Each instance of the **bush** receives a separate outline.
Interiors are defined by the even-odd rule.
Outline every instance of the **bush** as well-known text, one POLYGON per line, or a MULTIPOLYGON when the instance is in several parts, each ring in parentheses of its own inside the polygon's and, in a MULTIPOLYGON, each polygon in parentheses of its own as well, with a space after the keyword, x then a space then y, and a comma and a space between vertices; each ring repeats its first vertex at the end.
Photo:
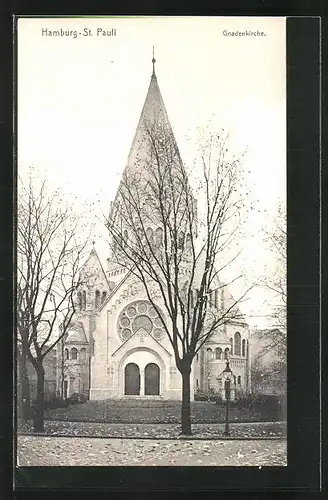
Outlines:
POLYGON ((68 406, 67 401, 63 399, 56 396, 52 396, 52 397, 46 399, 45 401, 44 408, 47 409, 53 409, 66 407, 68 406))
POLYGON ((260 414, 265 417, 279 418, 283 413, 284 401, 282 397, 277 395, 269 395, 258 393, 253 393, 251 394, 237 394, 236 404, 243 407, 247 408, 252 409, 260 414))
POLYGON ((87 395, 85 394, 76 393, 72 393, 70 397, 68 398, 67 399, 67 403, 70 405, 85 403, 88 399, 87 395))
POLYGON ((220 393, 215 393, 213 389, 208 392, 203 392, 199 390, 196 391, 194 395, 194 400, 197 401, 209 401, 218 403, 222 401, 222 397, 220 393))

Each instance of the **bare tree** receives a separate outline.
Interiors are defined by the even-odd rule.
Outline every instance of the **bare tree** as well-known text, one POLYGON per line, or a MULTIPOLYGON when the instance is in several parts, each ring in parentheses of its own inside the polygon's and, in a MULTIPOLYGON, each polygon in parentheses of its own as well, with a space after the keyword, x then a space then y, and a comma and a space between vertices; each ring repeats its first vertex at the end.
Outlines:
POLYGON ((62 336, 59 347, 58 351, 58 356, 59 378, 59 392, 60 398, 65 399, 66 399, 66 395, 64 386, 65 382, 65 377, 67 374, 69 370, 69 360, 67 354, 66 356, 65 343, 65 336, 62 336))
POLYGON ((246 291, 237 300, 231 299, 223 308, 216 299, 227 284, 222 284, 218 278, 219 274, 237 258, 237 254, 227 257, 228 250, 241 225, 242 207, 245 201, 240 195, 240 161, 228 157, 227 136, 212 136, 202 145, 200 163, 197 169, 202 174, 195 179, 195 185, 192 192, 186 170, 182 163, 173 133, 167 124, 155 120, 144 125, 144 142, 142 151, 133 166, 129 165, 124 173, 117 196, 112 205, 107 224, 112 243, 114 258, 142 283, 145 293, 158 315, 173 349, 176 366, 182 377, 181 425, 183 434, 191 434, 190 396, 190 375, 193 358, 216 329, 229 321, 242 319, 238 305, 245 296, 246 291), (164 314, 159 306, 159 300, 164 306, 164 314), (200 202, 198 209, 194 192, 200 202))
POLYGON ((33 366, 37 375, 37 391, 34 415, 34 429, 42 433, 44 426, 44 396, 45 374, 43 362, 48 353, 55 348, 67 331, 75 311, 74 295, 79 282, 80 267, 87 239, 80 245, 77 236, 80 219, 74 215, 68 206, 63 206, 59 191, 48 194, 45 180, 38 189, 30 176, 27 186, 20 179, 17 218, 17 343, 25 370, 27 359, 33 366))
POLYGON ((272 291, 273 299, 276 303, 272 310, 271 316, 272 328, 265 330, 267 338, 267 349, 274 349, 279 346, 279 349, 281 361, 286 361, 287 351, 286 353, 287 341, 287 249, 286 209, 286 208, 284 203, 279 201, 276 215, 274 219, 273 229, 270 231, 266 231, 267 238, 273 257, 274 266, 272 270, 268 272, 264 282, 265 287, 272 291))

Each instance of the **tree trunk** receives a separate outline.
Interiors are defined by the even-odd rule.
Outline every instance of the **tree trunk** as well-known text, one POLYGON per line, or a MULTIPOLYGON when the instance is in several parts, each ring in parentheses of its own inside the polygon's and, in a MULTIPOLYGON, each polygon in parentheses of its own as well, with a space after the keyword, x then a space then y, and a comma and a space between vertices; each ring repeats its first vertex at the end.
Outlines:
POLYGON ((27 355, 21 354, 18 348, 17 352, 18 356, 17 355, 18 361, 18 374, 17 374, 19 378, 18 382, 20 385, 21 390, 20 390, 18 403, 19 407, 19 417, 21 416, 26 423, 29 419, 30 397, 30 390, 28 373, 27 366, 27 355))
POLYGON ((21 395, 22 401, 22 416, 24 421, 27 422, 29 418, 30 400, 30 391, 28 374, 27 369, 27 359, 24 355, 22 358, 21 380, 22 386, 22 391, 21 395))
POLYGON ((192 435, 191 426, 191 417, 190 394, 190 376, 191 370, 190 366, 186 366, 181 370, 182 382, 182 394, 181 417, 181 433, 184 435, 192 435))
POLYGON ((44 432, 44 395, 45 375, 44 368, 42 362, 36 367, 37 379, 37 388, 36 401, 34 411, 33 424, 34 422, 34 430, 37 432, 44 432))

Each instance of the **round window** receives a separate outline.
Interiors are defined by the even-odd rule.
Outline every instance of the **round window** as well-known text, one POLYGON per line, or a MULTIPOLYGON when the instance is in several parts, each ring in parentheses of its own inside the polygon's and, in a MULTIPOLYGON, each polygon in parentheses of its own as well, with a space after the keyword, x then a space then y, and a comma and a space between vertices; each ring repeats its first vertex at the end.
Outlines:
POLYGON ((157 315, 157 313, 154 307, 152 306, 151 305, 148 309, 148 313, 151 318, 155 318, 157 315))
POLYGON ((162 323, 161 319, 158 317, 154 319, 154 324, 157 328, 161 328, 163 326, 162 323))
POLYGON ((131 331, 128 329, 124 329, 122 332, 122 337, 124 340, 128 340, 129 339, 131 335, 131 331))
POLYGON ((136 314, 136 309, 134 307, 130 307, 127 309, 127 313, 129 317, 134 317, 136 314))
POLYGON ((142 303, 138 304, 137 308, 138 312, 142 314, 146 313, 147 309, 147 308, 146 304, 142 303))
POLYGON ((127 317, 123 317, 121 320, 121 325, 124 327, 128 327, 130 325, 130 321, 127 317))
POLYGON ((161 339, 164 335, 163 325, 154 307, 152 307, 151 303, 146 300, 138 300, 126 306, 121 313, 118 319, 118 331, 123 341, 128 340, 133 334, 138 332, 141 328, 151 335, 157 340, 161 339))
POLYGON ((153 335, 156 340, 160 340, 163 337, 164 333, 162 329, 158 328, 156 328, 153 333, 153 335))

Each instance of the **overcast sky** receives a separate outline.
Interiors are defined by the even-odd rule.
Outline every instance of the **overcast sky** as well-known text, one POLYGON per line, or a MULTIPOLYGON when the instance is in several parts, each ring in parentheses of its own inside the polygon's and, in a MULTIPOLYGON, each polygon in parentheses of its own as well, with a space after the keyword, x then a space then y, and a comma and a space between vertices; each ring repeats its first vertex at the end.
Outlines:
MULTIPOLYGON (((258 201, 259 210, 253 211, 247 222, 249 236, 244 260, 252 276, 263 274, 272 257, 263 243, 263 227, 270 223, 275 212, 277 201, 285 198, 286 181, 285 54, 285 18, 106 18, 18 19, 18 172, 23 178, 30 165, 35 165, 54 187, 61 186, 68 197, 82 206, 85 202, 99 204, 107 212, 126 162, 148 87, 152 70, 152 46, 155 45, 156 75, 184 163, 191 164, 198 131, 210 121, 214 128, 223 128, 231 133, 231 145, 237 153, 247 149, 244 164, 248 184, 252 186, 252 197, 258 201), (77 31, 77 36, 42 36, 42 29, 77 31), (266 36, 224 36, 226 32, 250 30, 264 32, 266 36), (97 36, 97 28, 109 31, 115 28, 116 36, 97 36), (92 36, 83 36, 84 29, 91 30, 92 36)), ((265 322, 255 316, 264 314, 263 292, 255 292, 243 309, 248 316, 250 324, 265 326, 265 322)), ((104 260, 107 250, 100 237, 95 246, 104 260)), ((238 294, 238 285, 234 285, 233 293, 238 294)))

